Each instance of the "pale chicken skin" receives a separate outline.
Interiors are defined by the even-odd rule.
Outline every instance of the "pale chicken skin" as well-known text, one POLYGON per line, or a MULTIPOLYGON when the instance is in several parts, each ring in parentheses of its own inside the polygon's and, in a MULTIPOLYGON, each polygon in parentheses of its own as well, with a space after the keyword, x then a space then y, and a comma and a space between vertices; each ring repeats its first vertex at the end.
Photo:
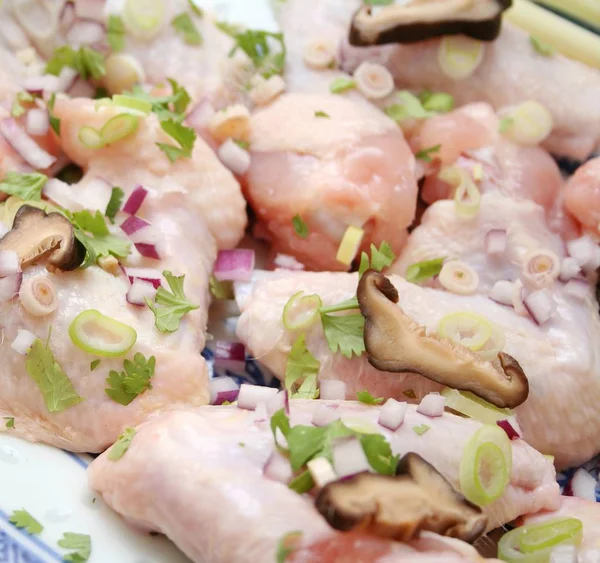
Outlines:
POLYGON ((252 161, 247 177, 246 195, 259 220, 258 234, 271 240, 275 251, 293 255, 310 269, 340 270, 349 268, 336 260, 336 253, 347 227, 351 225, 363 228, 365 233, 362 243, 367 249, 370 243, 378 245, 385 239, 396 251, 401 248, 407 237, 406 228, 411 224, 415 214, 417 189, 414 157, 395 123, 373 107, 338 97, 286 94, 266 108, 256 112, 252 117, 250 146, 252 151, 252 161), (308 227, 308 237, 302 238, 294 232, 293 218, 299 215, 308 227), (314 115, 320 111, 326 113, 330 118, 321 118, 314 115))
MULTIPOLYGON (((310 498, 300 496, 284 484, 264 478, 263 467, 275 448, 268 420, 257 413, 230 407, 205 407, 191 411, 171 413, 154 418, 139 427, 125 455, 117 461, 110 461, 107 452, 92 464, 89 471, 90 485, 118 512, 136 526, 165 533, 195 562, 226 563, 233 561, 259 563, 274 561, 277 542, 286 533, 297 530, 303 531, 301 545, 316 555, 327 546, 307 547, 325 541, 332 541, 336 534, 316 511, 310 498), (233 527, 246 530, 234 542, 226 540, 233 527), (191 490, 202 494, 203 502, 189 502, 191 490)), ((394 434, 377 426, 378 408, 351 402, 336 403, 343 422, 370 424, 389 440, 393 451, 402 455, 410 451, 418 453, 436 467, 453 485, 457 486, 459 466, 465 443, 482 424, 448 414, 431 420, 410 407, 403 425, 394 434), (411 428, 426 422, 432 428, 420 437, 411 428)), ((509 484, 501 497, 485 509, 491 528, 539 508, 554 509, 558 507, 559 497, 553 465, 522 440, 512 442, 513 467, 509 484)), ((430 557, 425 552, 417 559, 412 559, 413 553, 430 549, 441 551, 439 542, 422 540, 406 545, 389 542, 376 561, 383 562, 403 561, 446 562, 478 560, 471 550, 469 558, 448 554, 430 557)), ((290 411, 291 424, 310 424, 313 410, 325 402, 293 400, 290 411)), ((315 559, 322 562, 336 559, 315 559)))
POLYGON ((567 183, 565 193, 565 203, 570 212, 588 229, 600 235, 600 158, 594 158, 579 168, 567 183))
POLYGON ((139 118, 139 128, 131 135, 113 144, 100 149, 86 148, 77 137, 82 126, 90 126, 99 129, 112 117, 122 112, 113 107, 103 107, 96 110, 94 100, 57 98, 54 113, 61 121, 61 145, 66 154, 86 171, 89 176, 97 176, 121 187, 128 193, 137 185, 141 185, 160 194, 184 193, 185 206, 195 215, 205 220, 220 249, 235 247, 243 236, 247 221, 245 203, 239 184, 229 170, 224 167, 209 147, 201 138, 196 138, 191 158, 180 158, 172 164, 162 150, 157 146, 157 142, 174 145, 175 141, 162 130, 158 120, 153 114, 139 118))
POLYGON ((183 198, 179 194, 171 207, 168 197, 161 201, 166 214, 141 211, 140 215, 150 221, 162 233, 157 248, 164 259, 156 261, 133 254, 123 262, 127 266, 169 270, 175 275, 185 275, 184 291, 189 300, 198 307, 183 318, 178 330, 170 334, 161 333, 155 326, 155 317, 149 308, 129 304, 125 298, 130 285, 126 276, 121 273, 114 275, 94 266, 73 272, 48 272, 43 266, 27 267, 24 272, 24 280, 37 273, 45 275, 55 284, 58 297, 58 309, 45 317, 34 317, 21 306, 18 297, 0 304, 0 311, 3 321, 3 345, 0 349, 0 362, 4 368, 0 385, 0 415, 15 417, 15 424, 10 432, 29 440, 43 442, 73 451, 100 452, 115 441, 124 428, 140 423, 151 413, 165 409, 206 404, 209 398, 207 367, 200 353, 204 345, 208 308, 208 279, 216 254, 215 244, 204 222, 183 209, 183 198), (40 390, 26 371, 27 357, 16 352, 10 345, 16 337, 18 329, 27 329, 48 346, 83 401, 60 412, 49 412, 40 390), (69 327, 78 313, 94 308, 106 316, 130 326, 137 332, 137 341, 129 352, 120 357, 104 358, 92 372, 90 365, 98 357, 75 346, 68 334, 69 327), (124 359, 132 359, 136 352, 156 357, 156 369, 151 381, 152 388, 145 391, 125 407, 106 395, 106 380, 111 370, 122 372, 124 359), (191 234, 203 243, 195 243, 191 234))

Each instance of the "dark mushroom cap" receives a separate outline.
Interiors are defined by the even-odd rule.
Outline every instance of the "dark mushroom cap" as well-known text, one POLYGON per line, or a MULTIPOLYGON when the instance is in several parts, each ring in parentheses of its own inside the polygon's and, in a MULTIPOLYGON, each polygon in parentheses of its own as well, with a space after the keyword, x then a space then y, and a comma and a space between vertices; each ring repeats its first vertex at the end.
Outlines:
POLYGON ((500 408, 513 408, 523 403, 527 398, 529 390, 528 381, 519 363, 511 356, 503 352, 498 353, 500 369, 491 362, 482 360, 468 348, 434 334, 427 335, 425 327, 416 324, 397 304, 399 294, 388 278, 370 269, 362 277, 359 283, 357 295, 361 312, 366 319, 364 335, 365 346, 370 363, 381 371, 415 373, 455 389, 469 391, 500 408))
POLYGON ((487 524, 487 517, 481 513, 481 509, 465 500, 437 470, 415 453, 408 453, 400 463, 397 475, 393 476, 364 472, 328 484, 320 492, 316 500, 316 507, 334 529, 346 531, 357 527, 369 533, 402 541, 408 541, 416 537, 421 530, 425 530, 471 542, 484 534, 487 524))
POLYGON ((17 252, 22 267, 32 264, 44 257, 48 258, 48 263, 64 271, 74 270, 81 265, 85 258, 85 248, 75 236, 73 226, 69 220, 60 213, 53 212, 48 214, 42 210, 29 205, 23 205, 16 214, 11 230, 0 239, 0 250, 9 250, 17 252))
POLYGON ((349 38, 350 44, 358 46, 378 45, 392 43, 413 43, 441 36, 461 34, 483 41, 494 41, 499 34, 502 20, 502 13, 512 5, 512 0, 414 0, 403 5, 393 4, 383 7, 363 6, 353 16, 349 38))

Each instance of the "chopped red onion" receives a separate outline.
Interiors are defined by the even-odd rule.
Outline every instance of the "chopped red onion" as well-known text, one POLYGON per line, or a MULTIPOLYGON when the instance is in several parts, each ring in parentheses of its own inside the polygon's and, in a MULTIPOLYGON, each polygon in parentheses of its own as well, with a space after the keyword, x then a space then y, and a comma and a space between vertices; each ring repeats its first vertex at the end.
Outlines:
POLYGON ((25 79, 23 85, 23 89, 27 91, 28 93, 41 96, 45 93, 53 93, 59 91, 60 87, 60 82, 57 76, 46 74, 47 75, 30 76, 25 79))
POLYGON ((486 233, 485 238, 485 247, 487 255, 497 255, 502 254, 506 251, 507 243, 507 234, 506 230, 498 229, 492 229, 486 233))
POLYGON ((250 153, 242 148, 231 139, 229 139, 217 149, 217 154, 222 163, 233 173, 240 176, 244 175, 248 170, 250 166, 250 153))
POLYGON ((78 76, 78 72, 70 67, 66 66, 60 71, 58 78, 58 85, 57 92, 67 92, 74 84, 78 76))
POLYGON ((254 250, 240 249, 234 249, 230 250, 221 250, 218 254, 214 269, 214 274, 217 280, 222 281, 230 280, 231 281, 250 281, 255 260, 255 254, 254 250))
POLYGON ((327 458, 323 457, 318 457, 307 462, 307 468, 317 488, 321 489, 329 483, 337 480, 338 478, 333 467, 327 458))
POLYGON ((5 250, 0 250, 0 278, 2 278, 19 273, 21 271, 20 262, 17 252, 13 251, 5 250))
POLYGON ((22 272, 18 272, 20 273, 13 274, 0 279, 0 302, 4 302, 10 300, 18 294, 22 281, 22 272))
POLYGON ((570 255, 572 257, 576 260, 580 267, 587 270, 596 270, 600 264, 598 252, 598 246, 590 236, 587 234, 576 239, 573 239, 567 242, 567 248, 570 255))
POLYGON ((564 289, 565 293, 570 296, 579 300, 584 300, 587 296, 591 295, 591 284, 584 278, 574 278, 569 281, 565 284, 564 289))
POLYGON ((572 477, 571 482, 571 487, 573 496, 594 502, 596 502, 596 492, 597 480, 584 469, 583 468, 579 468, 572 477))
POLYGON ((84 20, 93 20, 102 23, 105 21, 105 2, 98 0, 78 0, 75 4, 75 13, 78 18, 84 20))
POLYGON ((542 290, 535 291, 525 297, 522 303, 536 324, 541 325, 548 321, 554 313, 556 309, 556 304, 550 293, 547 289, 540 289, 542 290))
POLYGON ((571 257, 567 257, 562 260, 559 278, 561 281, 566 282, 579 275, 581 269, 579 264, 575 258, 571 257))
POLYGON ((133 283, 134 279, 140 279, 144 281, 150 282, 156 289, 161 286, 163 277, 161 271, 149 268, 134 268, 126 267, 122 269, 129 279, 130 283, 133 283))
POLYGON ((122 211, 131 215, 135 215, 143 203, 145 199, 148 194, 148 190, 147 190, 140 185, 138 185, 132 192, 122 208, 122 211))
POLYGON ((284 483, 288 482, 293 478, 293 473, 289 460, 275 450, 269 458, 266 463, 263 470, 264 476, 268 479, 284 483))
POLYGON ((133 305, 141 306, 145 306, 146 304, 145 298, 152 300, 155 296, 157 290, 152 283, 135 277, 126 295, 127 302, 133 305))
POLYGON ((342 381, 332 380, 320 380, 319 384, 320 394, 320 399, 325 400, 345 400, 346 396, 346 383, 342 381))
POLYGON ((9 144, 28 164, 37 169, 45 169, 51 166, 56 160, 56 158, 39 147, 34 140, 29 137, 13 118, 6 118, 0 122, 0 132, 9 144))
POLYGON ((218 376, 220 377, 215 377, 210 380, 210 405, 220 405, 225 401, 232 402, 236 400, 239 392, 239 387, 234 379, 227 376, 218 376), (233 399, 225 397, 233 397, 233 399))
POLYGON ((248 410, 255 410, 260 403, 266 403, 270 398, 278 393, 278 389, 274 388, 260 386, 247 384, 242 384, 240 388, 240 394, 239 392, 237 407, 248 410))
POLYGON ((72 25, 67 33, 65 38, 67 42, 72 45, 92 45, 101 41, 104 37, 105 31, 103 26, 97 22, 82 20, 78 20, 72 25))
POLYGON ((505 431, 510 440, 515 440, 520 438, 519 434, 512 425, 509 420, 502 420, 496 421, 496 424, 505 431))
POLYGON ((335 421, 340 419, 340 415, 337 408, 337 405, 330 405, 320 404, 314 409, 312 417, 312 424, 319 427, 326 426, 335 421))
POLYGON ((489 296, 492 300, 498 303, 509 306, 513 306, 513 294, 515 287, 514 283, 509 281, 503 280, 499 280, 493 286, 489 296))
POLYGON ((33 344, 37 337, 31 332, 20 328, 17 332, 17 336, 11 345, 11 348, 21 355, 26 355, 29 350, 33 344))
POLYGON ((289 415, 290 410, 289 401, 289 395, 287 390, 282 390, 268 400, 266 404, 267 412, 269 415, 273 415, 276 412, 283 409, 285 413, 289 415))
POLYGON ((305 266, 301 263, 296 260, 293 256, 282 254, 277 254, 274 260, 274 265, 276 269, 280 269, 296 271, 300 271, 304 270, 305 266))
POLYGON ((48 113, 45 109, 33 108, 28 111, 26 119, 26 130, 28 134, 33 135, 42 136, 47 134, 50 125, 48 113))
POLYGON ((207 128, 209 122, 216 112, 211 103, 206 100, 204 100, 193 107, 192 109, 188 114, 185 120, 186 124, 193 128, 198 132, 207 128))
POLYGON ((422 414, 431 417, 439 417, 444 414, 445 398, 438 393, 430 393, 423 397, 416 410, 422 414))
POLYGON ((131 215, 126 218, 120 226, 120 227, 127 235, 131 235, 139 230, 150 226, 152 224, 147 221, 135 215, 131 215))
MULTIPOLYGON (((406 402, 400 402, 392 398, 389 398, 380 410, 378 422, 381 426, 395 432, 403 423, 407 411, 408 405, 406 402)), ((442 413, 443 411, 443 404, 442 406, 442 413)))
POLYGON ((62 181, 55 178, 50 178, 45 184, 43 188, 43 194, 59 206, 72 211, 78 211, 83 209, 83 205, 74 198, 74 191, 70 185, 62 181))
POLYGON ((95 88, 91 83, 80 78, 76 78, 69 88, 68 91, 69 96, 72 97, 93 98, 95 94, 95 88))
POLYGON ((336 473, 339 477, 344 477, 358 473, 363 471, 367 471, 371 469, 370 465, 359 440, 354 438, 344 440, 340 440, 333 448, 333 466, 336 473))
POLYGON ((135 243, 135 246, 138 252, 143 256, 147 258, 155 259, 156 260, 160 260, 161 258, 154 244, 146 243, 135 243))
POLYGON ((218 368, 228 369, 232 371, 243 371, 245 368, 245 346, 240 342, 235 342, 218 340, 215 344, 214 366, 218 368))

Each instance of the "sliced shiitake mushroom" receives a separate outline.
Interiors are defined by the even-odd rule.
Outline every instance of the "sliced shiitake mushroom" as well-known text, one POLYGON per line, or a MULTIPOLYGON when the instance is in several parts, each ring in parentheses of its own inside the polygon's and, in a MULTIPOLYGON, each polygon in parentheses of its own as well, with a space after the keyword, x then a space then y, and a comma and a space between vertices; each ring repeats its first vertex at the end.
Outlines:
POLYGON ((415 373, 455 389, 469 391, 500 408, 513 408, 526 401, 529 391, 528 380, 517 360, 502 351, 498 353, 499 368, 489 361, 484 361, 469 349, 448 339, 442 338, 435 334, 428 335, 425 328, 414 321, 398 306, 398 292, 388 278, 373 270, 368 270, 362 277, 358 285, 357 296, 361 312, 365 318, 364 340, 369 362, 376 368, 383 371, 415 373))
POLYGON ((29 205, 23 205, 18 211, 15 216, 12 229, 0 239, 0 250, 10 250, 17 253, 22 267, 32 264, 43 257, 47 259, 49 264, 64 271, 74 270, 84 262, 86 252, 85 248, 75 236, 73 226, 69 220, 59 213, 53 212, 48 214, 42 210, 29 205))
POLYGON ((431 465, 415 453, 408 453, 399 463, 396 476, 364 472, 328 484, 320 492, 316 500, 316 507, 333 528, 345 531, 357 528, 373 534, 401 541, 409 541, 425 530, 472 543, 484 533, 487 525, 487 517, 481 513, 481 509, 468 501, 431 465))
POLYGON ((512 0, 412 0, 407 3, 377 7, 366 5, 360 8, 353 16, 349 39, 352 45, 365 46, 392 43, 413 43, 446 35, 462 34, 483 41, 494 41, 499 34, 502 20, 502 13, 512 5, 512 0))

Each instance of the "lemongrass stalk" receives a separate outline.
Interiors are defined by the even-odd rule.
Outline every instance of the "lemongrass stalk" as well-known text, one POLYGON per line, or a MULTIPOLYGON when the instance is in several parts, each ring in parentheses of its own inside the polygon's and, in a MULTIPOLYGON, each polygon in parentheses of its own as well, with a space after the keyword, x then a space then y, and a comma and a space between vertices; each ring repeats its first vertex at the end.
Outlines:
POLYGON ((538 2, 582 21, 596 27, 600 28, 600 0, 537 0, 538 2))

